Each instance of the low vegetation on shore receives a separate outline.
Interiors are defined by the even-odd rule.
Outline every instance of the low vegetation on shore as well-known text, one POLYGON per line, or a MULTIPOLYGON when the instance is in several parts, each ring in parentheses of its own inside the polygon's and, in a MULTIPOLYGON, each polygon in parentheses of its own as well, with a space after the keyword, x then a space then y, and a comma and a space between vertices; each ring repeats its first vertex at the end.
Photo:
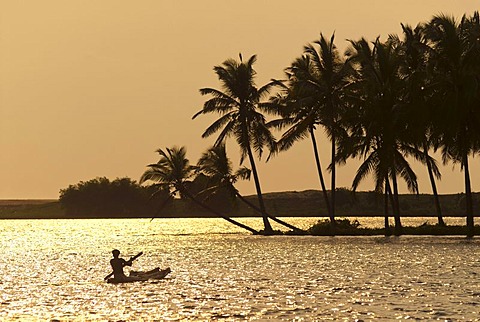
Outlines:
MULTIPOLYGON (((394 233, 393 229, 377 228, 362 227, 360 223, 356 220, 343 219, 339 219, 333 228, 329 221, 325 220, 321 220, 308 229, 305 234, 317 236, 356 236, 393 235, 394 233)), ((447 235, 458 236, 465 236, 467 233, 467 226, 452 226, 425 223, 417 227, 407 226, 403 226, 403 235, 428 235, 443 236, 447 235)), ((475 235, 480 234, 480 226, 476 225, 475 228, 475 235)), ((292 231, 286 234, 296 234, 292 231)))

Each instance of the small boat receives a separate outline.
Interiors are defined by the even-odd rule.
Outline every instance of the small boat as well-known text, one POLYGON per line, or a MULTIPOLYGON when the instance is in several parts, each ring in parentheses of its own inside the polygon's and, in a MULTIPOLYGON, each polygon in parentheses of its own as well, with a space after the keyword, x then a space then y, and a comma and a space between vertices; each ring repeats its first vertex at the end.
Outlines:
POLYGON ((156 279, 156 280, 165 278, 171 271, 170 266, 162 270, 158 267, 152 270, 144 272, 140 271, 131 271, 129 275, 125 278, 121 279, 109 278, 106 283, 118 284, 119 283, 127 283, 134 282, 151 280, 156 279))

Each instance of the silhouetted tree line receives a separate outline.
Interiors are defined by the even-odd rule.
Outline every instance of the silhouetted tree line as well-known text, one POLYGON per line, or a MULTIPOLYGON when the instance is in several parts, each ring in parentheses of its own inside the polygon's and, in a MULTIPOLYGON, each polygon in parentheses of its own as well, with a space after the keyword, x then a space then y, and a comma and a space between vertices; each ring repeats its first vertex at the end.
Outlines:
POLYGON ((118 178, 112 181, 103 177, 86 181, 82 181, 65 189, 61 189, 59 200, 67 216, 86 217, 113 217, 150 216, 157 210, 163 199, 161 195, 155 187, 151 186, 141 186, 134 181, 128 178, 118 178))

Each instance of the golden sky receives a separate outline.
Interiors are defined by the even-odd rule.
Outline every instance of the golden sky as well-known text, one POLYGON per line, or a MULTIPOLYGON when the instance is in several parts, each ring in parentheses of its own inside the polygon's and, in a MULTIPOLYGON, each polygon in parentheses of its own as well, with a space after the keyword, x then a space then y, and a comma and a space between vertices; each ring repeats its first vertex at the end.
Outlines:
MULTIPOLYGON (((103 175, 111 179, 127 176, 138 180, 146 165, 157 161, 156 148, 186 145, 190 160, 195 163, 202 152, 212 144, 214 139, 201 139, 202 131, 216 118, 212 115, 190 120, 206 99, 197 92, 202 87, 220 87, 212 68, 228 58, 237 58, 240 51, 245 58, 257 53, 257 84, 262 85, 272 78, 282 78, 284 69, 302 52, 302 46, 319 38, 319 32, 329 35, 335 31, 338 47, 343 51, 347 45, 346 39, 385 37, 390 33, 400 33, 400 22, 414 25, 439 13, 447 13, 459 17, 479 9, 480 0, 437 0, 289 1, 285 0, 207 1, 45 0, 4 0, 0 7, 0 199, 57 198, 60 188, 103 175)), ((310 141, 306 140, 267 163, 260 163, 259 172, 264 192, 294 190, 319 189, 310 141)), ((449 164, 442 168, 443 178, 439 185, 439 193, 454 193, 463 191, 463 177, 459 167, 449 164)), ((359 162, 352 161, 339 169, 337 185, 349 187, 359 162)), ((430 188, 425 169, 412 161, 417 172, 421 191, 429 194, 430 188)), ((472 158, 472 184, 475 191, 480 191, 480 161, 472 158)), ((321 138, 319 143, 323 165, 327 166, 330 156, 327 138, 321 138)), ((254 182, 245 182, 237 185, 243 194, 254 194, 254 182)), ((231 159, 238 160, 238 149, 232 140, 227 146, 231 159)), ((363 190, 374 189, 370 180, 359 187, 363 190)))

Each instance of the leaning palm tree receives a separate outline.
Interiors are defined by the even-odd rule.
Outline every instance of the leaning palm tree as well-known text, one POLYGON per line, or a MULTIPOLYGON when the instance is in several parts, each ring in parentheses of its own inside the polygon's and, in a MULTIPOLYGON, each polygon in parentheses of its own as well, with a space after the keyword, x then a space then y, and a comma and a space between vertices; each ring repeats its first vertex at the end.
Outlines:
MULTIPOLYGON (((200 192, 200 194, 206 195, 207 198, 218 193, 221 194, 227 191, 227 196, 234 200, 238 198, 248 206, 261 214, 261 210, 255 205, 249 201, 236 189, 235 184, 238 180, 249 180, 251 175, 251 170, 243 166, 233 173, 232 164, 226 153, 226 149, 224 144, 220 144, 220 145, 212 147, 202 154, 197 164, 198 170, 211 180, 208 185, 208 188, 200 192)), ((294 231, 300 231, 302 230, 267 213, 268 217, 278 223, 294 231)))
POLYGON ((331 222, 335 223, 335 211, 336 169, 335 161, 336 157, 337 139, 339 131, 338 120, 343 106, 344 90, 349 84, 348 79, 351 75, 350 64, 342 60, 334 43, 334 35, 328 40, 320 33, 320 39, 304 47, 304 55, 294 61, 290 67, 286 69, 288 80, 286 104, 291 106, 286 109, 285 124, 291 124, 279 142, 280 149, 285 150, 289 148, 298 140, 310 136, 313 145, 318 174, 331 222), (321 168, 315 136, 315 130, 318 125, 324 126, 331 142, 331 163, 329 168, 331 172, 331 180, 330 199, 327 194, 321 168))
POLYGON ((190 179, 194 177, 196 167, 191 165, 189 161, 186 157, 186 151, 185 147, 172 147, 174 148, 159 149, 156 151, 160 156, 160 160, 156 163, 148 165, 139 182, 144 183, 148 181, 152 182, 160 189, 169 191, 172 197, 179 193, 181 197, 184 197, 189 199, 199 206, 209 211, 235 225, 258 235, 256 230, 232 219, 215 210, 198 200, 188 187, 191 183, 190 179))
POLYGON ((459 23, 452 17, 443 15, 434 16, 426 27, 426 33, 432 52, 429 61, 436 92, 436 114, 435 124, 441 137, 442 150, 444 162, 452 161, 460 164, 464 173, 466 200, 466 214, 467 236, 473 237, 474 231, 473 202, 469 169, 469 157, 479 152, 480 122, 480 90, 480 57, 480 18, 477 11, 470 17, 464 16, 459 23))
POLYGON ((265 145, 271 150, 274 149, 275 139, 267 126, 265 116, 260 112, 268 110, 262 101, 269 93, 276 82, 270 82, 258 89, 255 85, 254 79, 256 74, 253 65, 257 59, 255 55, 245 62, 240 54, 240 61, 229 59, 223 62, 222 66, 215 66, 214 70, 220 80, 223 91, 211 88, 204 88, 200 90, 200 94, 212 96, 204 104, 203 109, 194 115, 193 119, 202 114, 216 113, 222 116, 209 126, 201 136, 205 138, 210 136, 217 132, 220 132, 214 145, 217 146, 225 142, 228 137, 234 137, 240 148, 241 153, 240 164, 248 157, 255 184, 258 201, 264 225, 264 233, 269 234, 273 233, 265 208, 254 152, 261 158, 265 145))

